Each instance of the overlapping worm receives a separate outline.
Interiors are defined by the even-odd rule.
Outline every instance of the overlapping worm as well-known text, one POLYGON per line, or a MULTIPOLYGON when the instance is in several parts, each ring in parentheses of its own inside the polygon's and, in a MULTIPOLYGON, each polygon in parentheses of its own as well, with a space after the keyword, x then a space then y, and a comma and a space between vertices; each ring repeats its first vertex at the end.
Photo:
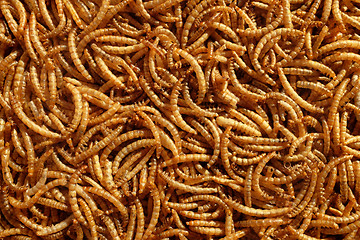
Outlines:
POLYGON ((360 239, 360 78, 360 3, 354 0, 261 0, 257 1, 217 0, 25 0, 0 0, 0 148, 1 154, 0 239, 198 239, 360 239))

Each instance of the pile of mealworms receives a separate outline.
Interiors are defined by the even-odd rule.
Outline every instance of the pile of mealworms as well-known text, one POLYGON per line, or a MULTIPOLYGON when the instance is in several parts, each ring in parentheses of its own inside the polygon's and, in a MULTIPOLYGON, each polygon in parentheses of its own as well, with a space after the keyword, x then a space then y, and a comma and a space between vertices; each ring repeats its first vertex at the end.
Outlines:
POLYGON ((254 240, 297 239, 360 239, 360 1, 352 0, 96 0, 0 0, 0 239, 100 239, 133 240, 177 239, 181 240, 242 239, 254 240))

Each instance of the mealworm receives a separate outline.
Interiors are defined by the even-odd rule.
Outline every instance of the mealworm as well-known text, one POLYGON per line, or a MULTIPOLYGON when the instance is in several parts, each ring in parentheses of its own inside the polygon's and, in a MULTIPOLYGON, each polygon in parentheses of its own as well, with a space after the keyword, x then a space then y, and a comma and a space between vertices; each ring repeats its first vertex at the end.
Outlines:
POLYGON ((280 68, 278 68, 279 78, 284 88, 284 89, 291 98, 298 104, 302 107, 311 112, 317 112, 322 113, 323 111, 323 109, 322 109, 310 104, 299 96, 291 86, 289 82, 288 82, 284 73, 282 69, 280 68))
POLYGON ((69 34, 68 43, 69 51, 74 64, 76 68, 82 75, 85 79, 91 82, 95 81, 94 80, 81 62, 76 47, 76 42, 75 44, 76 38, 76 32, 75 30, 71 30, 69 34))
POLYGON ((68 0, 63 0, 65 5, 69 12, 72 17, 72 18, 76 24, 80 29, 84 29, 85 28, 85 24, 81 18, 79 16, 72 3, 68 0))
POLYGON ((10 204, 17 208, 28 208, 36 203, 40 196, 49 190, 57 186, 62 186, 68 183, 66 179, 57 179, 45 185, 30 199, 28 201, 22 202, 12 197, 9 197, 9 200, 10 204))
POLYGON ((2 149, 1 161, 3 178, 4 182, 7 183, 8 186, 16 191, 24 191, 28 188, 27 187, 23 186, 18 186, 18 184, 14 184, 14 181, 9 167, 10 157, 10 145, 6 143, 5 148, 2 149))
POLYGON ((2 230, 2 233, 0 233, 0 237, 3 238, 9 237, 13 235, 32 235, 30 230, 22 228, 9 228, 11 229, 6 229, 2 230))
POLYGON ((128 212, 126 207, 112 195, 108 192, 102 189, 100 189, 92 187, 84 187, 84 190, 91 193, 95 194, 101 197, 103 197, 112 203, 118 209, 122 216, 123 222, 124 220, 124 225, 127 225, 129 218, 128 212))
POLYGON ((156 144, 156 140, 154 139, 141 139, 143 140, 138 140, 128 145, 120 151, 119 151, 114 160, 112 164, 112 171, 114 174, 118 172, 118 168, 123 158, 130 153, 139 149, 145 147, 151 146, 152 144, 156 144))
MULTIPOLYGON (((18 29, 19 27, 19 26, 12 15, 10 8, 10 4, 6 1, 1 1, 0 4, 1 11, 6 20, 9 25, 9 27, 14 35, 14 36, 20 40, 22 40, 22 37, 18 29)), ((24 27, 21 28, 24 29, 24 27)))
POLYGON ((77 164, 81 162, 85 159, 95 154, 102 149, 107 145, 122 131, 123 127, 124 126, 118 126, 116 129, 111 132, 111 134, 110 134, 104 138, 99 142, 89 149, 76 156, 75 157, 71 163, 73 164, 77 164))
POLYGON ((170 178, 167 174, 160 170, 158 172, 161 177, 172 187, 183 190, 187 192, 191 192, 201 194, 206 194, 218 192, 216 188, 204 188, 193 186, 186 185, 170 178))
POLYGON ((110 0, 104 0, 101 5, 98 11, 98 13, 93 20, 92 20, 90 24, 88 24, 80 34, 79 37, 82 38, 97 28, 101 23, 106 16, 108 10, 110 6, 110 0))
POLYGON ((267 162, 271 160, 271 158, 275 156, 275 152, 273 152, 269 154, 262 159, 260 161, 254 170, 254 173, 252 179, 252 187, 255 193, 261 197, 262 199, 269 200, 273 199, 273 196, 268 195, 267 193, 260 189, 260 175, 267 162))
POLYGON ((242 123, 229 118, 225 118, 225 117, 220 116, 216 118, 216 122, 221 126, 226 127, 230 126, 247 134, 251 136, 261 136, 261 132, 249 126, 242 123))
POLYGON ((93 44, 95 43, 91 44, 91 48, 96 52, 101 55, 105 59, 109 61, 119 65, 125 69, 130 76, 133 82, 134 81, 135 82, 137 89, 139 81, 137 76, 131 67, 127 64, 125 60, 118 56, 114 56, 110 55, 105 52, 99 47, 95 44, 93 44))
POLYGON ((202 102, 205 96, 207 90, 206 87, 206 83, 204 74, 200 66, 194 57, 185 51, 181 49, 177 48, 176 47, 174 51, 188 61, 191 66, 193 67, 195 72, 198 79, 199 91, 198 97, 196 103, 199 104, 202 102))
POLYGON ((341 82, 341 83, 337 89, 335 95, 334 95, 332 103, 329 109, 329 113, 327 121, 328 125, 330 130, 332 130, 334 126, 335 116, 340 102, 342 97, 345 95, 345 90, 347 85, 350 81, 351 80, 347 78, 347 79, 341 82))
POLYGON ((127 182, 132 178, 141 170, 142 170, 146 163, 150 158, 154 152, 154 148, 151 148, 146 154, 140 161, 131 171, 132 172, 127 173, 125 177, 120 178, 120 176, 116 174, 114 178, 117 179, 121 178, 120 179, 117 184, 117 185, 121 185, 122 183, 127 182))
POLYGON ((142 237, 144 238, 142 239, 148 239, 148 238, 154 230, 159 218, 161 204, 159 192, 156 186, 151 186, 152 190, 153 203, 154 205, 152 209, 152 213, 148 227, 144 233, 142 237))
POLYGON ((289 212, 293 209, 289 207, 269 209, 260 209, 250 208, 240 204, 233 200, 229 199, 223 199, 223 201, 229 205, 231 207, 240 212, 251 216, 262 217, 273 217, 280 216, 289 212))

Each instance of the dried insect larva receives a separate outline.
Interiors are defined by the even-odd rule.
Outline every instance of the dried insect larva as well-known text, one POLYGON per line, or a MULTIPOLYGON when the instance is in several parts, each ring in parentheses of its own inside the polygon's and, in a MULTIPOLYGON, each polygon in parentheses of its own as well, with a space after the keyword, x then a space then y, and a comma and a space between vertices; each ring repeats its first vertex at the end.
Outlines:
POLYGON ((15 128, 14 128, 11 133, 12 141, 12 142, 14 146, 16 151, 17 151, 20 156, 24 158, 26 154, 26 153, 19 138, 18 134, 15 128))
POLYGON ((136 217, 136 205, 132 205, 130 209, 130 214, 129 225, 127 227, 126 238, 124 239, 129 240, 133 239, 135 231, 136 217))
POLYGON ((302 107, 311 112, 317 112, 322 113, 323 111, 323 109, 322 109, 310 104, 299 96, 293 88, 292 88, 290 84, 287 80, 285 75, 282 69, 280 68, 278 68, 279 78, 287 94, 298 104, 302 107))
POLYGON ((346 80, 342 81, 338 88, 337 89, 335 95, 334 95, 332 103, 329 109, 329 113, 327 121, 330 130, 332 130, 333 129, 336 113, 340 102, 342 97, 345 95, 345 90, 350 80, 348 77, 346 80))
POLYGON ((179 4, 182 0, 169 0, 171 1, 166 1, 159 4, 160 5, 155 5, 155 7, 150 10, 149 14, 153 15, 159 13, 157 12, 162 12, 166 11, 166 9, 170 8, 175 5, 179 4))
MULTIPOLYGON (((174 52, 178 54, 182 57, 187 61, 188 61, 191 66, 193 67, 195 72, 198 79, 199 90, 198 97, 196 103, 199 104, 203 101, 204 98, 207 91, 206 83, 204 74, 200 66, 194 57, 187 52, 181 49, 177 48, 175 48, 174 52)), ((205 1, 207 0, 202 0, 205 1)))
POLYGON ((192 162, 208 162, 211 158, 211 156, 206 154, 185 154, 177 156, 176 156, 160 164, 160 168, 164 168, 170 166, 181 163, 192 162))
POLYGON ((156 186, 151 186, 152 190, 153 203, 154 205, 152 209, 152 212, 150 220, 148 227, 144 233, 143 235, 143 239, 148 239, 148 238, 154 230, 156 225, 157 224, 160 213, 161 202, 159 192, 156 186))
POLYGON ((231 157, 230 160, 235 163, 239 165, 252 165, 258 163, 262 158, 266 156, 266 153, 264 153, 262 154, 252 158, 241 158, 234 156, 231 157))
POLYGON ((150 23, 156 26, 161 24, 160 23, 160 22, 154 19, 147 10, 146 8, 145 10, 144 3, 140 0, 136 0, 136 2, 130 2, 130 6, 131 5, 138 11, 140 15, 150 23))
POLYGON ((222 116, 220 116, 216 118, 216 120, 217 124, 224 127, 228 127, 230 126, 237 130, 241 131, 251 136, 260 136, 262 135, 261 132, 249 126, 242 123, 229 118, 226 118, 222 116))
POLYGON ((284 26, 287 28, 293 28, 293 24, 291 18, 291 13, 290 8, 291 4, 289 0, 284 0, 286 1, 282 1, 282 5, 284 13, 284 17, 283 15, 284 21, 284 26))
POLYGON ((296 236, 298 239, 309 240, 314 240, 319 238, 315 238, 307 235, 295 229, 291 226, 287 226, 286 229, 292 236, 296 236))
POLYGON ((250 207, 252 207, 252 201, 251 192, 253 172, 253 165, 252 165, 250 166, 249 166, 245 180, 245 184, 244 188, 245 192, 244 193, 244 198, 245 206, 250 207))
POLYGON ((195 232, 202 234, 213 236, 221 236, 225 235, 224 229, 220 228, 212 227, 192 226, 189 226, 189 230, 190 229, 195 232))
POLYGON ((71 210, 69 206, 63 203, 55 201, 56 200, 41 197, 37 200, 37 204, 39 204, 53 208, 55 208, 64 211, 70 212, 71 210))
POLYGON ((296 85, 300 88, 306 88, 311 89, 317 92, 326 96, 332 97, 332 92, 323 85, 322 84, 318 82, 318 83, 309 82, 305 81, 297 81, 296 85))
POLYGON ((48 33, 47 33, 42 37, 45 38, 50 38, 54 36, 56 36, 60 34, 63 29, 64 31, 64 29, 66 25, 66 17, 64 11, 64 4, 62 0, 56 0, 56 4, 58 13, 60 19, 59 24, 48 33))
POLYGON ((21 56, 16 68, 15 73, 13 80, 13 92, 15 97, 22 103, 24 102, 25 98, 24 94, 25 92, 21 90, 24 89, 25 82, 24 73, 25 68, 27 64, 29 58, 27 53, 25 53, 21 56))
POLYGON ((104 77, 107 81, 112 83, 116 86, 120 88, 121 89, 126 87, 124 85, 121 78, 114 75, 103 60, 103 59, 98 56, 95 56, 95 60, 101 70, 101 72, 104 77))
POLYGON ((220 153, 220 135, 218 129, 218 128, 216 125, 215 120, 211 121, 209 119, 205 118, 202 117, 201 120, 204 121, 207 126, 209 126, 209 128, 212 133, 214 141, 214 148, 213 155, 208 164, 208 167, 212 166, 216 161, 220 153))
MULTIPOLYGON (((265 35, 258 43, 255 49, 252 57, 252 61, 257 60, 257 59, 259 56, 262 50, 270 40, 278 36, 283 36, 289 34, 295 36, 301 36, 304 34, 297 30, 289 28, 279 28, 265 35)), ((258 60, 256 65, 253 64, 255 69, 259 69, 260 71, 261 67, 258 67, 258 60)))
POLYGON ((321 190, 323 187, 323 185, 325 181, 326 176, 328 175, 332 168, 333 168, 339 164, 348 160, 352 159, 353 156, 351 155, 343 155, 345 156, 338 157, 331 160, 324 168, 320 173, 318 179, 318 181, 315 192, 319 193, 320 197, 322 193, 318 191, 321 190))
POLYGON ((339 40, 335 42, 333 42, 322 47, 318 50, 318 56, 320 56, 324 54, 332 51, 338 48, 352 48, 359 49, 360 47, 358 41, 354 40, 339 40))
POLYGON ((220 149, 221 151, 221 158, 225 169, 229 176, 241 184, 244 183, 244 179, 235 174, 235 173, 231 167, 229 159, 230 152, 229 154, 228 147, 230 142, 229 137, 229 132, 231 131, 232 127, 230 126, 228 126, 222 134, 221 139, 220 149))
POLYGON ((350 15, 343 13, 345 12, 341 12, 341 15, 342 19, 344 22, 349 24, 358 29, 360 28, 360 22, 354 18, 349 16, 350 15))
POLYGON ((322 73, 332 78, 335 78, 336 76, 335 72, 332 69, 325 65, 315 61, 310 60, 304 61, 306 60, 294 60, 291 62, 291 66, 300 67, 307 67, 312 68, 316 70, 318 70, 322 73))
POLYGON ((69 217, 58 223, 54 225, 46 227, 42 229, 37 231, 36 234, 36 235, 40 236, 44 236, 52 234, 60 231, 68 227, 73 221, 74 216, 72 215, 69 216, 69 217))
POLYGON ((30 199, 28 201, 22 202, 10 196, 9 195, 9 200, 10 204, 14 206, 16 208, 28 208, 36 203, 40 196, 51 189, 58 186, 63 186, 67 184, 67 180, 65 179, 57 179, 53 181, 48 183, 43 187, 30 199))
POLYGON ((115 227, 115 225, 111 218, 108 216, 104 214, 100 216, 100 218, 104 223, 107 228, 109 233, 112 238, 112 239, 116 240, 120 240, 120 238, 118 232, 115 227))
POLYGON ((317 182, 317 171, 313 172, 312 173, 309 186, 305 195, 303 199, 298 205, 294 206, 294 208, 291 212, 286 215, 291 218, 297 215, 302 211, 304 210, 307 205, 308 205, 312 198, 314 193, 317 182))
MULTIPOLYGON (((164 110, 164 112, 170 120, 183 130, 190 133, 191 134, 195 134, 197 133, 195 129, 191 128, 187 123, 182 117, 179 110, 178 105, 173 102, 172 103, 173 109, 170 111, 172 112, 164 110)), ((173 92, 177 92, 176 88, 173 92)), ((177 101, 176 99, 175 101, 177 101)), ((176 98, 177 100, 177 97, 176 98)))
POLYGON ((14 180, 12 176, 11 172, 9 168, 10 156, 10 145, 6 143, 5 148, 2 149, 1 161, 3 178, 4 181, 10 188, 15 190, 16 191, 25 191, 27 188, 24 186, 18 186, 18 184, 14 184, 14 180))
POLYGON ((187 118, 188 122, 202 135, 209 144, 214 145, 214 140, 210 134, 209 133, 207 129, 200 123, 194 119, 192 118, 187 118))
POLYGON ((174 156, 178 156, 179 154, 178 148, 177 147, 174 142, 170 137, 170 136, 163 131, 163 130, 158 127, 157 128, 160 134, 161 145, 162 145, 166 148, 170 150, 174 156))
POLYGON ((158 129, 156 127, 154 123, 149 116, 145 113, 141 111, 140 111, 136 113, 138 114, 144 119, 146 126, 147 124, 150 130, 151 130, 156 141, 156 146, 157 144, 156 151, 156 155, 158 159, 162 150, 161 146, 160 133, 158 129))
POLYGON ((271 160, 275 155, 277 153, 273 152, 272 152, 260 160, 254 171, 254 173, 252 179, 252 187, 255 193, 261 198, 267 200, 269 200, 274 199, 272 198, 274 197, 269 195, 260 188, 260 175, 267 162, 271 160))
MULTIPOLYGON (((180 211, 179 213, 185 217, 192 219, 196 219, 209 220, 215 219, 222 215, 223 213, 223 209, 218 207, 216 210, 210 213, 211 212, 205 212, 197 213, 190 211, 180 211)), ((214 206, 210 206, 205 209, 214 208, 214 206)))
POLYGON ((237 29, 237 32, 241 35, 250 37, 254 37, 258 38, 267 34, 271 32, 281 24, 283 20, 283 8, 281 7, 278 14, 277 18, 265 27, 261 28, 255 29, 248 28, 244 30, 242 29, 237 29))
POLYGON ((39 9, 43 19, 44 20, 46 25, 51 29, 49 30, 53 30, 55 27, 53 22, 48 11, 46 4, 44 0, 39 0, 39 9))
POLYGON ((240 112, 247 116, 257 124, 260 128, 264 130, 269 137, 275 137, 275 136, 271 127, 266 120, 261 117, 261 116, 254 112, 247 109, 242 109, 244 108, 240 109, 240 112))
POLYGON ((257 130, 260 131, 260 127, 256 124, 250 119, 245 115, 234 109, 231 109, 227 112, 229 112, 229 114, 242 122, 247 125, 248 125, 257 130))
POLYGON ((250 29, 255 30, 256 28, 256 22, 255 22, 247 15, 245 11, 241 9, 237 6, 235 6, 235 10, 238 14, 246 23, 249 27, 250 29))
POLYGON ((26 27, 25 30, 24 38, 25 46, 30 57, 38 66, 40 63, 40 62, 37 55, 36 56, 35 50, 34 50, 31 42, 30 33, 30 28, 28 27, 26 27))
POLYGON ((314 75, 314 71, 309 69, 297 68, 283 68, 284 74, 289 75, 295 75, 300 76, 298 75, 306 76, 310 76, 314 75))
POLYGON ((11 54, 10 52, 6 57, 2 59, 0 63, 1 63, 0 66, 0 70, 3 71, 8 67, 10 66, 10 64, 14 63, 14 62, 20 55, 21 51, 17 50, 13 50, 12 52, 11 50, 11 54))
POLYGON ((86 26, 79 36, 81 38, 82 38, 97 28, 101 23, 106 16, 108 10, 110 6, 110 0, 104 0, 101 5, 96 16, 95 17, 91 22, 90 24, 86 26))
POLYGON ((82 102, 82 98, 80 92, 76 87, 69 83, 65 83, 64 86, 69 89, 69 91, 73 94, 73 98, 75 107, 73 119, 70 125, 70 131, 74 131, 77 127, 81 121, 81 116, 83 115, 82 110, 83 106, 82 102))
POLYGON ((129 218, 128 212, 126 207, 111 194, 105 190, 92 187, 84 187, 84 190, 93 194, 95 194, 106 199, 113 204, 118 209, 121 214, 122 218, 124 222, 124 225, 127 225, 129 218))
POLYGON ((183 190, 187 192, 191 192, 199 194, 208 194, 217 192, 217 189, 215 188, 203 188, 194 186, 186 185, 175 180, 171 179, 171 177, 167 175, 167 174, 160 170, 158 172, 161 177, 172 187, 178 189, 183 190))
POLYGON ((76 170, 66 165, 60 160, 55 152, 53 152, 52 155, 52 159, 55 164, 59 169, 59 170, 67 172, 72 174, 72 173, 76 172, 74 171, 76 170))
POLYGON ((104 122, 114 116, 119 109, 121 108, 121 104, 117 102, 106 111, 95 118, 92 119, 88 121, 88 125, 91 126, 104 122))
POLYGON ((88 224, 85 219, 81 212, 77 202, 76 196, 77 192, 76 189, 77 183, 77 179, 81 176, 79 176, 86 168, 86 166, 84 166, 80 168, 75 172, 73 173, 71 179, 70 177, 69 190, 69 203, 70 205, 75 218, 86 226, 88 224))
POLYGON ((47 176, 48 170, 46 167, 42 172, 41 176, 37 183, 31 188, 27 189, 24 195, 29 196, 31 196, 37 193, 45 184, 47 180, 47 176))
POLYGON ((30 16, 29 24, 30 38, 33 43, 34 47, 35 48, 37 52, 44 61, 48 60, 46 59, 47 53, 45 48, 41 42, 39 37, 38 32, 36 29, 36 18, 34 13, 33 12, 30 16))
POLYGON ((84 29, 85 28, 85 24, 81 18, 79 16, 72 3, 68 0, 63 0, 65 5, 65 6, 69 12, 72 17, 72 18, 76 24, 80 29, 84 29))
POLYGON ((217 22, 213 22, 209 24, 211 25, 210 26, 214 28, 219 30, 219 31, 223 32, 229 36, 236 44, 239 43, 239 39, 237 35, 231 28, 224 24, 217 22))
POLYGON ((125 60, 118 56, 113 56, 108 54, 103 50, 95 44, 94 43, 90 45, 92 49, 106 60, 115 64, 117 64, 124 68, 126 71, 130 76, 133 82, 135 82, 136 87, 139 88, 138 83, 139 85, 139 81, 137 76, 131 67, 127 64, 125 60))
POLYGON ((154 145, 152 144, 156 144, 156 140, 154 139, 141 139, 143 140, 138 140, 128 145, 122 149, 118 153, 114 159, 112 165, 112 170, 113 174, 118 174, 118 170, 120 163, 124 157, 130 153, 142 148, 144 148, 154 145))
POLYGON ((246 230, 239 230, 231 234, 226 236, 223 238, 220 239, 222 240, 238 239, 239 239, 247 235, 248 231, 248 229, 244 229, 246 230))
POLYGON ((18 30, 19 26, 16 21, 12 15, 10 8, 10 4, 6 1, 1 1, 0 4, 1 11, 6 20, 7 24, 8 24, 11 31, 17 39, 22 40, 22 38, 19 31, 18 30))
POLYGON ((354 222, 343 227, 341 227, 337 229, 324 229, 324 233, 328 234, 332 234, 332 235, 336 234, 337 235, 349 233, 356 230, 358 227, 360 223, 360 220, 358 220, 354 222))
MULTIPOLYGON (((102 46, 102 49, 107 52, 111 54, 121 55, 123 54, 127 54, 140 51, 142 49, 145 47, 146 47, 143 43, 139 43, 129 46, 116 46, 106 45, 102 46)), ((115 37, 114 35, 113 37, 115 37)))
POLYGON ((260 209, 250 208, 243 205, 233 200, 225 198, 225 199, 222 200, 232 208, 244 214, 257 217, 275 217, 283 215, 290 212, 292 209, 293 208, 287 207, 282 208, 266 209, 260 209))
POLYGON ((198 4, 196 4, 196 6, 190 13, 187 18, 182 30, 181 37, 181 48, 185 48, 186 44, 187 44, 188 40, 189 33, 192 26, 196 19, 203 10, 214 1, 212 0, 203 0, 198 4))
MULTIPOLYGON (((15 235, 34 235, 33 234, 29 229, 19 228, 9 228, 11 229, 6 229, 2 230, 1 234, 0 232, 0 237, 3 238, 9 237, 15 235)), ((35 236, 31 236, 33 237, 35 236)), ((15 239, 15 236, 14 237, 15 239)))
POLYGON ((349 1, 262 0, 258 1, 206 0, 192 0, 186 3, 181 0, 120 1, 114 0, 75 1, 63 0, 0 0, 0 77, 0 126, 1 180, 0 209, 4 219, 0 220, 0 229, 14 239, 46 238, 101 239, 204 239, 284 239, 357 238, 360 216, 357 204, 360 186, 360 165, 357 160, 360 156, 360 104, 358 62, 360 18, 357 0, 349 1))
POLYGON ((256 227, 263 226, 269 226, 286 224, 289 220, 281 218, 269 218, 265 219, 256 219, 246 220, 240 221, 235 223, 235 227, 249 227, 258 226, 256 227))
MULTIPOLYGON (((105 36, 108 34, 113 34, 117 32, 118 31, 114 28, 107 28, 103 29, 98 29, 90 33, 83 38, 81 40, 77 46, 77 50, 80 55, 88 43, 100 36, 105 36)), ((131 42, 127 42, 125 43, 132 44, 136 44, 137 42, 138 41, 134 39, 135 43, 131 42)), ((119 36, 112 36, 113 38, 117 38, 119 36)), ((130 38, 125 38, 128 39, 130 38)), ((126 40, 129 41, 131 40, 126 40)))
POLYGON ((75 157, 71 163, 73 164, 77 164, 81 162, 85 159, 95 154, 102 149, 107 145, 114 139, 119 135, 123 128, 124 127, 120 125, 107 136, 97 143, 91 148, 83 152, 76 156, 75 157))
MULTIPOLYGON (((139 43, 138 40, 135 39, 122 36, 112 35, 107 35, 98 33, 97 35, 100 35, 95 37, 95 41, 100 42, 107 42, 121 44, 136 45, 139 43)), ((94 34, 96 31, 100 31, 98 30, 97 30, 93 32, 86 36, 90 36, 90 34, 94 34)), ((104 31, 109 29, 103 29, 104 31)), ((80 42, 79 45, 77 46, 80 46, 80 42)), ((84 45, 83 43, 82 45, 84 45)))
MULTIPOLYGON (((11 39, 6 36, 2 33, 0 33, 0 42, 2 42, 2 43, 7 45, 14 46, 15 44, 15 42, 11 39)), ((27 40, 29 40, 28 38, 27 40)))
POLYGON ((174 209, 174 211, 190 210, 193 209, 197 208, 200 205, 197 203, 180 203, 170 202, 166 202, 165 205, 169 206, 169 207, 174 209))
POLYGON ((346 168, 345 163, 342 163, 337 166, 338 168, 339 176, 340 188, 340 192, 341 196, 344 201, 348 200, 349 194, 348 188, 349 188, 347 181, 346 168))
MULTIPOLYGON (((236 91, 237 91, 252 99, 257 100, 255 101, 264 99, 264 97, 252 92, 248 90, 244 87, 240 83, 237 78, 234 69, 234 63, 230 61, 228 67, 229 65, 230 81, 231 79, 233 85, 236 87, 236 91)), ((240 67, 242 69, 248 73, 246 74, 248 74, 254 78, 259 79, 259 75, 254 70, 250 69, 240 57, 233 51, 234 58, 236 62, 240 67)))
POLYGON ((132 178, 144 167, 146 163, 150 158, 154 152, 154 148, 151 148, 146 154, 131 171, 132 172, 128 172, 125 177, 120 178, 120 176, 119 175, 115 175, 114 179, 120 179, 117 184, 117 185, 121 185, 123 182, 127 182, 132 178))
MULTIPOLYGON (((77 149, 83 149, 87 143, 93 136, 95 134, 102 128, 116 125, 117 124, 123 124, 127 119, 128 118, 119 117, 118 118, 114 118, 110 119, 99 125, 97 125, 87 131, 80 139, 78 144, 77 149)), ((120 132, 121 132, 120 128, 119 131, 120 132)))
POLYGON ((76 68, 82 75, 86 80, 92 82, 94 81, 92 77, 81 62, 76 47, 76 42, 75 44, 76 38, 76 32, 77 31, 73 30, 69 33, 68 43, 69 51, 74 64, 76 68))

